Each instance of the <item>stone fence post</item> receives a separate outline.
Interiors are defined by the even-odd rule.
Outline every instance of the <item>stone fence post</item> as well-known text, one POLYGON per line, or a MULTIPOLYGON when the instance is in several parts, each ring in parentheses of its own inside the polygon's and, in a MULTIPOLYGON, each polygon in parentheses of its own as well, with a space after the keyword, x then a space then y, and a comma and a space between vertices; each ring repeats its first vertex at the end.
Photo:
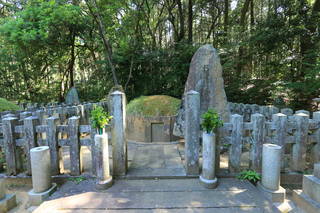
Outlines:
POLYGON ((295 143, 292 146, 291 167, 292 170, 298 172, 303 172, 305 168, 306 164, 306 148, 308 137, 309 117, 308 115, 303 113, 299 113, 299 114, 294 115, 295 125, 296 129, 294 135, 295 139, 295 143))
POLYGON ((257 172, 261 172, 261 167, 262 151, 262 147, 265 141, 266 131, 265 120, 265 116, 261 114, 253 114, 251 118, 252 125, 253 129, 252 134, 252 143, 250 157, 250 168, 257 172))
POLYGON ((275 129, 273 140, 273 143, 279 145, 281 148, 281 170, 284 170, 285 166, 285 160, 284 156, 285 148, 285 143, 287 135, 287 125, 288 125, 287 121, 287 117, 286 115, 281 113, 277 113, 272 115, 272 121, 274 125, 275 129))
POLYGON ((116 91, 111 94, 111 114, 113 115, 111 131, 112 137, 111 136, 113 151, 112 149, 113 155, 113 174, 116 176, 121 176, 126 174, 127 168, 127 152, 126 129, 126 105, 125 94, 119 91, 116 91))
POLYGON ((18 155, 18 151, 16 145, 16 141, 17 137, 15 131, 15 127, 18 123, 18 119, 15 117, 7 117, 2 120, 3 125, 2 126, 3 130, 4 146, 6 160, 7 168, 7 174, 10 175, 17 175, 19 171, 20 164, 18 155))
POLYGON ((72 175, 76 176, 81 174, 80 155, 80 140, 79 121, 79 117, 75 116, 74 116, 68 119, 68 135, 70 143, 70 153, 71 171, 71 175, 72 175))
POLYGON ((186 93, 185 114, 186 121, 185 126, 185 166, 187 175, 199 175, 199 151, 200 117, 200 94, 197 92, 192 90, 186 93))
POLYGON ((34 116, 32 116, 24 119, 24 129, 25 147, 25 151, 27 159, 27 174, 30 175, 31 175, 31 165, 30 154, 30 150, 38 145, 37 140, 36 125, 37 127, 40 123, 38 118, 34 116))
POLYGON ((231 116, 232 131, 231 134, 231 145, 229 151, 229 171, 232 172, 239 172, 240 170, 241 159, 242 149, 243 126, 243 116, 236 114, 235 114, 231 116))
POLYGON ((51 174, 53 175, 57 175, 60 173, 59 158, 59 151, 58 138, 58 134, 57 127, 59 120, 57 117, 50 117, 46 119, 47 125, 46 135, 47 139, 47 143, 50 149, 51 167, 51 174))
MULTIPOLYGON (((320 162, 320 153, 319 155, 320 151, 320 125, 319 127, 314 134, 316 135, 316 144, 313 148, 312 153, 313 157, 312 155, 312 163, 315 163, 320 162)), ((314 120, 319 123, 320 123, 320 111, 318 111, 313 113, 313 120, 314 120)))

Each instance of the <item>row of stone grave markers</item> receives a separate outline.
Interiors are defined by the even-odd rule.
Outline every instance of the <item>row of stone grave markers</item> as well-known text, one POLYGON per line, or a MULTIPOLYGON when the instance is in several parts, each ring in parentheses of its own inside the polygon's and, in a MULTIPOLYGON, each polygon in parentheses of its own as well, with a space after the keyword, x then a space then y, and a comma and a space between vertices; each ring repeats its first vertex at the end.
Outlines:
POLYGON ((32 115, 32 116, 36 116, 40 119, 40 124, 45 124, 45 118, 52 117, 50 116, 55 116, 59 118, 62 123, 66 121, 69 117, 76 116, 80 116, 80 123, 83 124, 87 124, 89 123, 90 113, 93 108, 95 105, 100 106, 102 106, 107 112, 108 110, 108 102, 104 101, 105 102, 89 103, 84 103, 77 105, 69 105, 71 106, 65 105, 58 105, 45 107, 31 108, 25 111, 19 110, 21 111, 8 111, 2 112, 0 113, 0 117, 3 118, 13 116, 19 118, 19 120, 23 120, 23 119, 32 115))
POLYGON ((255 104, 250 104, 236 103, 228 102, 228 106, 231 114, 238 114, 243 116, 244 120, 246 122, 250 121, 251 115, 258 113, 264 115, 267 121, 271 120, 273 115, 277 113, 281 113, 286 115, 288 116, 292 116, 293 114, 304 113, 309 115, 313 114, 306 110, 299 110, 295 112, 290 108, 281 108, 281 109, 272 105, 266 106, 262 106, 255 104))

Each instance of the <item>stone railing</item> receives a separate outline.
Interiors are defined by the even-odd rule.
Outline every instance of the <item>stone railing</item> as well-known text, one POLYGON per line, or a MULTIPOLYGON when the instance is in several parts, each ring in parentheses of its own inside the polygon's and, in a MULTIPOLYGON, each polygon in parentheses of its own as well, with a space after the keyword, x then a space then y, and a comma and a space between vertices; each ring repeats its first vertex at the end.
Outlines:
MULTIPOLYGON (((50 150, 51 172, 52 175, 60 175, 61 169, 59 164, 65 160, 63 156, 70 157, 70 175, 77 176, 82 174, 84 163, 81 159, 81 147, 88 147, 91 153, 91 171, 92 175, 96 175, 99 168, 99 161, 94 140, 97 131, 89 124, 89 116, 94 104, 100 105, 107 109, 108 102, 101 102, 65 107, 50 107, 33 111, 21 112, 13 114, 6 114, 2 116, 2 123, 0 127, 0 145, 2 152, 4 150, 7 175, 11 176, 15 176, 20 174, 31 175, 31 167, 30 150, 35 147, 44 146, 48 146, 50 150), (69 155, 61 151, 62 146, 64 151, 69 150, 69 155)), ((113 170, 115 175, 123 175, 123 171, 127 168, 125 164, 126 154, 123 147, 126 145, 125 140, 125 107, 124 94, 117 91, 111 94, 110 109, 110 113, 113 117, 110 126, 106 128, 107 132, 111 131, 110 137, 113 148, 113 170)))
POLYGON ((283 150, 281 158, 281 165, 282 171, 304 172, 308 167, 316 162, 320 161, 320 112, 313 112, 313 119, 310 119, 308 114, 299 112, 291 116, 288 116, 282 113, 273 114, 271 120, 272 121, 267 121, 264 115, 256 113, 251 115, 250 122, 244 122, 244 116, 242 115, 235 114, 231 116, 231 123, 224 123, 221 139, 222 143, 229 144, 229 170, 232 172, 239 172, 241 168, 241 155, 243 151, 243 147, 247 145, 250 154, 249 161, 250 168, 257 171, 261 171, 261 165, 262 145, 265 143, 272 143, 281 146, 283 150))
MULTIPOLYGON (((16 175, 22 172, 26 172, 29 176, 31 174, 30 155, 29 150, 34 147, 41 146, 50 146, 51 166, 52 174, 57 176, 60 172, 59 155, 59 148, 63 146, 70 146, 70 171, 71 175, 81 175, 80 158, 80 147, 85 146, 94 147, 93 139, 96 130, 89 125, 80 125, 80 116, 74 116, 67 119, 67 125, 62 125, 60 119, 54 116, 45 119, 46 125, 40 125, 40 121, 35 115, 21 120, 15 117, 8 117, 3 119, 2 127, 0 131, 3 135, 3 139, 0 140, 0 144, 5 153, 5 156, 7 175, 16 175), (22 161, 28 162, 24 166, 22 161), (25 156, 26 160, 23 160, 23 156, 25 156)), ((95 167, 94 160, 95 156, 94 149, 91 149, 93 172, 95 167)))

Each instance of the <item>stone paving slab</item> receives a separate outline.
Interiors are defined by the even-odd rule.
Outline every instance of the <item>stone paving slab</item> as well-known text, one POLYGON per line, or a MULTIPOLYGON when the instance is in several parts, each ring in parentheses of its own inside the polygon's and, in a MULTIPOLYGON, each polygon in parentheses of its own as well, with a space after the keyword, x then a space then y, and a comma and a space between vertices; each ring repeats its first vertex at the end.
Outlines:
POLYGON ((252 207, 234 208, 230 207, 232 208, 193 208, 173 209, 148 209, 128 210, 130 209, 122 210, 71 210, 65 210, 53 211, 53 213, 55 212, 60 213, 169 213, 167 212, 174 213, 256 213, 260 211, 261 213, 261 208, 252 207))
MULTIPOLYGON (((178 212, 221 212, 225 213, 230 212, 278 212, 257 190, 255 187, 248 183, 240 181, 236 179, 221 179, 218 188, 214 190, 209 190, 201 187, 199 183, 198 179, 183 179, 177 180, 174 179, 170 180, 122 180, 116 181, 114 186, 108 190, 103 192, 90 192, 85 192, 81 194, 60 198, 45 202, 35 211, 36 213, 45 212, 50 208, 50 212, 116 212, 178 212)), ((79 187, 83 187, 80 182, 79 187)), ((87 186, 87 183, 82 183, 87 186)), ((62 191, 64 186, 61 186, 62 191)))
POLYGON ((134 151, 134 156, 128 170, 127 178, 153 178, 157 177, 162 178, 172 178, 185 177, 186 175, 181 159, 178 149, 178 145, 176 144, 159 145, 159 144, 150 144, 141 146, 138 145, 134 151))

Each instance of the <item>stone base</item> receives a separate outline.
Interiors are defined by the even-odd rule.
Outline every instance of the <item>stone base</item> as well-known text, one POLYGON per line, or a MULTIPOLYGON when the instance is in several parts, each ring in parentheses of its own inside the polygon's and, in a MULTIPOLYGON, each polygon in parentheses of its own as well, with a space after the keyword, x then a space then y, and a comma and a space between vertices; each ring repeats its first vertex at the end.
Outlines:
POLYGON ((113 179, 111 175, 107 180, 103 181, 97 181, 96 186, 97 189, 100 190, 104 190, 110 188, 113 184, 113 179))
POLYGON ((215 176, 215 179, 211 180, 203 178, 200 174, 199 178, 200 182, 205 188, 212 189, 216 188, 218 184, 218 180, 215 176))
POLYGON ((309 196, 302 192, 302 190, 293 190, 293 200, 298 206, 300 208, 306 212, 311 213, 319 213, 320 205, 320 203, 317 202, 311 199, 309 196))
POLYGON ((0 201, 0 212, 2 213, 7 212, 13 208, 16 207, 17 203, 16 205, 16 195, 14 194, 7 194, 4 196, 6 197, 1 200, 0 201))
POLYGON ((37 206, 41 204, 43 202, 52 194, 56 191, 57 185, 54 183, 53 183, 51 188, 46 191, 39 193, 35 193, 32 188, 32 190, 28 192, 29 197, 29 201, 32 207, 33 206, 37 206))
POLYGON ((286 190, 282 187, 280 186, 278 190, 276 190, 276 191, 265 188, 259 181, 257 184, 257 186, 258 190, 268 199, 273 202, 277 202, 280 203, 284 202, 285 198, 286 190))
POLYGON ((307 195, 313 200, 319 203, 320 203, 320 179, 312 175, 304 175, 303 178, 303 186, 302 184, 303 193, 307 195))

